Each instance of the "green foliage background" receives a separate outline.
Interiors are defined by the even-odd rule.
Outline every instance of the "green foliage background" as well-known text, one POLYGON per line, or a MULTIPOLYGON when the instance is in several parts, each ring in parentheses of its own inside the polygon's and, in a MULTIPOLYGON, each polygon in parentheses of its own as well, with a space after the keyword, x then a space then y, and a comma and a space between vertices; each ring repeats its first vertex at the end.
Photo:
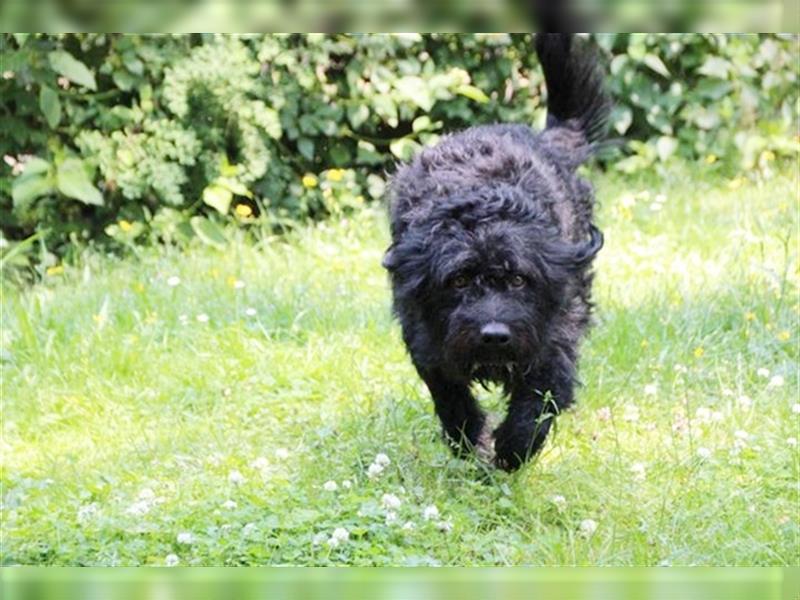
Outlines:
MULTIPOLYGON (((0 217, 3 264, 51 266, 71 250, 98 243, 121 248, 140 241, 225 243, 224 221, 284 228, 299 220, 341 214, 383 195, 387 171, 424 145, 434 143, 443 132, 481 123, 509 121, 540 125, 544 118, 543 83, 528 34, 210 35, 9 35, 2 35, 2 78, 0 82, 0 217)), ((609 167, 627 172, 666 168, 675 160, 704 161, 710 169, 758 177, 769 173, 769 161, 798 153, 798 36, 792 35, 631 34, 594 34, 609 63, 610 86, 615 102, 611 134, 627 140, 600 158, 609 167)))

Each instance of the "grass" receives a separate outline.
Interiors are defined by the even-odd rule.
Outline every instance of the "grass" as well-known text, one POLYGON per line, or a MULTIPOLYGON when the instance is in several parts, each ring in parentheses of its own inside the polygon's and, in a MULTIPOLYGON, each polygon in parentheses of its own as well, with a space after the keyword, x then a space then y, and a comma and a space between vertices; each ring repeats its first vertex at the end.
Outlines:
MULTIPOLYGON (((241 564, 366 565, 797 565, 800 561, 798 417, 798 181, 791 168, 760 184, 710 178, 698 171, 679 170, 664 178, 599 176, 600 221, 607 241, 596 268, 597 325, 584 345, 578 406, 564 415, 539 460, 513 476, 488 470, 476 462, 452 459, 441 440, 429 397, 410 366, 390 314, 387 282, 379 264, 387 236, 383 215, 369 209, 344 221, 304 229, 283 240, 266 237, 256 244, 234 239, 224 252, 206 248, 142 250, 138 259, 120 260, 87 252, 79 262, 25 290, 3 284, 2 564, 72 565, 237 565, 241 564), (392 461, 373 479, 366 473, 380 452, 392 461), (401 501, 393 523, 387 516, 385 493, 401 501), (337 528, 346 528, 350 538, 334 546, 327 543, 337 528), (440 515, 426 520, 423 511, 432 505, 440 515)), ((487 405, 501 409, 496 394, 481 392, 487 405)))

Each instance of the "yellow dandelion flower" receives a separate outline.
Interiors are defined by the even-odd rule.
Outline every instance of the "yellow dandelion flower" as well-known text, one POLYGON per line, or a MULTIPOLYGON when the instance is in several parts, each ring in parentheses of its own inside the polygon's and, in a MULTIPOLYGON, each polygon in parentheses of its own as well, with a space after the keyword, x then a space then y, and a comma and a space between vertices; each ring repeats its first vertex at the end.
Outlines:
POLYGON ((766 161, 770 161, 775 160, 776 156, 775 155, 772 151, 768 150, 766 150, 761 155, 762 159, 766 161))
POLYGON ((96 314, 92 317, 94 321, 94 322, 100 325, 104 324, 106 320, 106 316, 103 314, 96 314))
POLYGON ((742 176, 738 176, 728 182, 729 189, 738 189, 742 187, 746 183, 746 179, 742 176))
POLYGON ((157 312, 153 312, 147 314, 144 320, 145 324, 154 324, 157 320, 157 312))
POLYGON ((756 314, 751 311, 747 311, 744 316, 746 321, 752 321, 756 319, 756 314))
POLYGON ((696 347, 693 353, 695 357, 696 358, 701 358, 704 354, 704 350, 702 347, 698 346, 699 347, 696 347))
POLYGON ((253 212, 251 207, 246 204, 237 204, 235 208, 235 214, 241 218, 246 218, 251 216, 253 212))
POLYGON ((216 268, 212 268, 209 272, 210 276, 213 278, 218 278, 219 276, 219 270, 216 268))
POLYGON ((64 269, 62 265, 55 265, 57 266, 52 266, 46 269, 46 274, 49 276, 59 275, 63 273, 64 269))
POLYGON ((334 182, 338 182, 342 180, 344 175, 344 169, 332 169, 326 172, 326 178, 330 181, 334 182))
POLYGON ((641 341, 641 348, 645 348, 649 347, 649 343, 646 339, 641 341))
POLYGON ((318 183, 317 177, 312 174, 307 174, 303 176, 302 181, 303 186, 310 189, 316 187, 318 183))
POLYGON ((715 154, 711 153, 713 154, 708 154, 705 158, 706 165, 707 164, 713 164, 717 162, 718 158, 715 154))
POLYGON ((135 291, 139 293, 143 293, 145 289, 145 287, 143 283, 139 282, 137 282, 134 287, 135 291))
POLYGON ((777 336, 778 340, 782 341, 786 341, 790 339, 790 332, 785 330, 780 332, 777 336))
POLYGON ((132 225, 129 221, 125 220, 120 220, 118 224, 119 228, 124 232, 128 232, 132 229, 132 225))

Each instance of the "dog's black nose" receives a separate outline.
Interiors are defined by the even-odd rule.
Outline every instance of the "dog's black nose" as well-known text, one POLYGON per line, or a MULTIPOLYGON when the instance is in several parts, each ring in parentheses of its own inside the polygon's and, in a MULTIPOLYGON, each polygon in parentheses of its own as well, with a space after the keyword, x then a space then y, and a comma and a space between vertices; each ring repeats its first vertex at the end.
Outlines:
POLYGON ((484 345, 501 346, 507 345, 511 339, 511 333, 509 327, 503 323, 495 322, 490 322, 482 327, 481 332, 481 340, 484 345))

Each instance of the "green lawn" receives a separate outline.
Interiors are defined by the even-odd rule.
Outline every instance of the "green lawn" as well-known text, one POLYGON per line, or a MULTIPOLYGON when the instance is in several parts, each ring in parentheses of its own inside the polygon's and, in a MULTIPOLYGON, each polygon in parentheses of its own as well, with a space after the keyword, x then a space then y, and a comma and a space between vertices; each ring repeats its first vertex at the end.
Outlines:
MULTIPOLYGON (((536 462, 514 475, 490 471, 477 462, 453 460, 442 441, 429 397, 412 369, 390 315, 388 286, 379 262, 388 236, 383 214, 377 209, 280 238, 265 237, 258 243, 233 240, 228 249, 142 250, 138 259, 117 260, 92 253, 22 292, 5 282, 2 315, 3 436, 2 441, 2 564, 121 565, 353 564, 358 565, 658 565, 662 564, 793 565, 800 563, 798 365, 798 178, 792 167, 763 184, 704 178, 701 170, 679 170, 664 178, 599 176, 599 219, 607 240, 596 266, 597 324, 584 345, 577 405, 559 419, 557 430, 536 462), (383 466, 369 469, 380 453, 389 458, 383 466)), ((485 404, 501 410, 497 396, 483 391, 485 404)))

